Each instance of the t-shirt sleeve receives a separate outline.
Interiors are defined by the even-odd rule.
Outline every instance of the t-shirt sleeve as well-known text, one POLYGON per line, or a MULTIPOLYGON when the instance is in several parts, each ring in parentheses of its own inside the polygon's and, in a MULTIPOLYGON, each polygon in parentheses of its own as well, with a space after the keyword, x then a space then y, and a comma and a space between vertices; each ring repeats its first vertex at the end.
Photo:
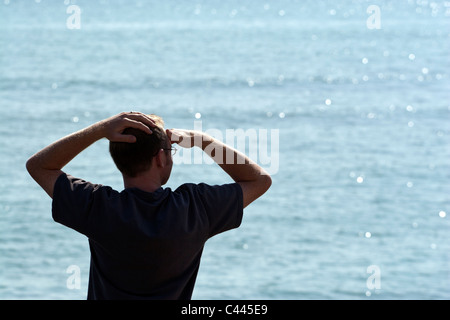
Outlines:
POLYGON ((92 218, 92 214, 103 193, 107 192, 104 188, 110 188, 98 184, 94 184, 64 173, 60 175, 55 183, 52 205, 52 214, 54 221, 58 222, 83 234, 89 236, 89 225, 92 218))
POLYGON ((205 209, 205 211, 209 221, 209 237, 211 237, 225 231, 239 227, 242 221, 243 213, 243 194, 240 185, 236 183, 229 184, 212 186, 205 184, 198 184, 198 193, 205 209))

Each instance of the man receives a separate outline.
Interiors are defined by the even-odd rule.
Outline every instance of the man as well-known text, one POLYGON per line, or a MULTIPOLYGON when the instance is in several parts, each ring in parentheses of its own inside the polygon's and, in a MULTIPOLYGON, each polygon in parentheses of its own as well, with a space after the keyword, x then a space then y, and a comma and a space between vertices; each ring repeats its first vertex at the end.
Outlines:
POLYGON ((127 112, 111 117, 65 137, 48 146, 31 157, 26 164, 28 172, 53 200, 52 213, 54 220, 87 236, 89 240, 91 259, 88 293, 88 299, 191 299, 204 244, 209 238, 221 232, 236 228, 240 225, 244 208, 264 193, 271 186, 271 178, 264 170, 241 153, 201 132, 177 129, 164 130, 162 118, 137 112, 127 112), (202 184, 183 184, 174 191, 162 187, 169 179, 172 167, 172 142, 184 148, 200 147, 236 182, 217 186, 202 184), (110 142, 110 153, 123 178, 125 190, 118 192, 109 187, 91 183, 62 172, 63 167, 82 151, 96 141, 106 137, 110 142))

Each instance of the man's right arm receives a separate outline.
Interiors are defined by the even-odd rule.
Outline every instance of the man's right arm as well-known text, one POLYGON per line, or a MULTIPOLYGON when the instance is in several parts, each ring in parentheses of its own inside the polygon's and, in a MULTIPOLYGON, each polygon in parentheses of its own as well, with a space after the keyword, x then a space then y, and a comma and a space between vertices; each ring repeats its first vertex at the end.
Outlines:
POLYGON ((270 175, 262 168, 244 154, 216 139, 202 132, 189 130, 173 129, 168 129, 167 133, 172 143, 176 143, 185 148, 190 148, 195 146, 200 148, 209 156, 237 183, 241 186, 243 193, 243 202, 244 208, 265 193, 271 185, 272 181, 270 175))

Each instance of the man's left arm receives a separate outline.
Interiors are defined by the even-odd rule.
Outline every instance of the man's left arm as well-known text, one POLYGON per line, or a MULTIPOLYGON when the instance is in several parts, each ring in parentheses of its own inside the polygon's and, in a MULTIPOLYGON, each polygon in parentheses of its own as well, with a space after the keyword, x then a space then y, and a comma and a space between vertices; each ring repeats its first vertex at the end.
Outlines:
POLYGON ((111 141, 133 143, 137 140, 134 136, 122 134, 123 130, 130 127, 139 129, 149 134, 153 133, 150 128, 155 126, 155 122, 148 116, 142 113, 136 112, 124 112, 117 115, 98 122, 88 127, 62 138, 41 150, 28 159, 26 166, 27 170, 33 178, 47 193, 52 199, 54 186, 58 177, 63 173, 62 168, 76 156, 96 141, 105 138, 111 141))

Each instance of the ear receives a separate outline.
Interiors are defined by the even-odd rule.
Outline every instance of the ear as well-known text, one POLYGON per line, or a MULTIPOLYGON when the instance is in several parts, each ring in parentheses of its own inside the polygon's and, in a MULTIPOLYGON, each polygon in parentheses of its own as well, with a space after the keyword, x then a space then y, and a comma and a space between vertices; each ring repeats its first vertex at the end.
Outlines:
POLYGON ((166 163, 165 159, 164 150, 162 149, 160 149, 156 156, 155 155, 153 159, 156 161, 157 168, 158 167, 164 168, 166 163))

